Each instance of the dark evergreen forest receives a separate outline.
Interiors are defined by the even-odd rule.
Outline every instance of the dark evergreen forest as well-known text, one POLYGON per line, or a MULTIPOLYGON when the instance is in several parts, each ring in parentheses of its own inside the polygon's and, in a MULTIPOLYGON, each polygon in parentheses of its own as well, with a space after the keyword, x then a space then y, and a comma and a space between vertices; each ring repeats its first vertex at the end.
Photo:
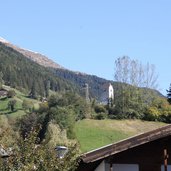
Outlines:
POLYGON ((36 94, 43 96, 45 96, 48 85, 50 82, 49 88, 54 91, 64 91, 68 90, 73 91, 76 87, 68 81, 58 77, 52 73, 49 69, 42 66, 32 61, 25 57, 21 54, 13 49, 4 45, 4 44, 0 43, 0 71, 1 71, 3 75, 3 79, 5 84, 10 86, 21 90, 24 89, 29 91, 34 90, 36 94))

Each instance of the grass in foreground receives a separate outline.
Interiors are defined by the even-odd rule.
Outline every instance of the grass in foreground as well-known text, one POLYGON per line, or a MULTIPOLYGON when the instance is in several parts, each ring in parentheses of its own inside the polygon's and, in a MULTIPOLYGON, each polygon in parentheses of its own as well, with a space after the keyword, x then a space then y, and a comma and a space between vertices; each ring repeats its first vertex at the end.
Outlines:
POLYGON ((164 123, 158 122, 152 122, 136 120, 91 120, 88 119, 77 122, 75 126, 75 133, 78 140, 80 144, 82 152, 86 152, 103 146, 108 144, 113 143, 118 141, 132 136, 138 134, 152 130, 160 127, 165 125, 164 123))

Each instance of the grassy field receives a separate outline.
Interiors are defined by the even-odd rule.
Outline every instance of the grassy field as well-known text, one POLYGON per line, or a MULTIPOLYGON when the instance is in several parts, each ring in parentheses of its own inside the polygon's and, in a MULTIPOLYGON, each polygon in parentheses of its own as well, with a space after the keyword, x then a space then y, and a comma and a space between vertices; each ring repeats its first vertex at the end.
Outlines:
POLYGON ((132 136, 138 134, 151 130, 158 128, 165 125, 164 123, 156 122, 151 122, 136 120, 89 120, 88 119, 77 122, 75 126, 75 133, 78 140, 80 144, 82 152, 86 152, 103 146, 108 144, 113 143, 118 141, 132 136))
POLYGON ((26 97, 26 95, 19 91, 15 89, 11 88, 7 86, 2 86, 7 90, 14 90, 16 94, 13 99, 17 100, 16 101, 15 109, 12 113, 8 107, 8 105, 9 101, 13 98, 1 97, 0 100, 0 115, 6 115, 8 118, 13 119, 20 117, 25 114, 27 113, 23 110, 22 104, 24 100, 31 101, 33 102, 35 110, 36 109, 37 109, 39 105, 39 101, 32 99, 26 97))

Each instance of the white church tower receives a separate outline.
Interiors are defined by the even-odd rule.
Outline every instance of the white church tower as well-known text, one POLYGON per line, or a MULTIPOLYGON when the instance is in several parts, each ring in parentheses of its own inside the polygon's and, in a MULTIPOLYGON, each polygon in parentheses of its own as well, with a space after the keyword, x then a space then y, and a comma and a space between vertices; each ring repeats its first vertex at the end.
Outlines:
POLYGON ((114 97, 114 90, 112 85, 110 83, 109 85, 109 99, 112 99, 113 101, 114 97))
POLYGON ((109 90, 109 95, 108 99, 109 101, 108 100, 109 106, 113 106, 114 96, 114 89, 112 85, 111 86, 111 82, 109 85, 109 89, 108 92, 109 90))

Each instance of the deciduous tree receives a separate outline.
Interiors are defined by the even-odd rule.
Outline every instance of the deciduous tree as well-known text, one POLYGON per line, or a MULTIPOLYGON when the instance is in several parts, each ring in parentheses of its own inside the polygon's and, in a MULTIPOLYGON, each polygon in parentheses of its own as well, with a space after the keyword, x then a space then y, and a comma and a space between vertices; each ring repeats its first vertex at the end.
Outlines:
MULTIPOLYGON (((78 145, 74 143, 69 145, 68 147, 68 151, 64 157, 65 158, 59 158, 55 149, 55 147, 51 147, 45 146, 47 145, 43 143, 39 144, 39 140, 37 137, 37 132, 39 132, 35 129, 32 129, 32 130, 24 139, 21 137, 18 138, 15 145, 12 147, 12 151, 7 159, 0 158, 0 170, 5 171, 13 171, 11 170, 19 171, 23 170, 24 171, 29 171, 33 170, 42 171, 68 171, 68 170, 72 171, 76 170, 76 169, 78 162, 78 156, 79 154, 78 145)), ((6 148, 6 151, 8 151, 8 148, 6 148)))
POLYGON ((125 113, 128 113, 130 110, 129 114, 127 115, 131 116, 134 112, 133 116, 134 118, 136 112, 137 113, 142 113, 143 103, 143 101, 147 101, 145 99, 147 98, 144 93, 145 89, 143 91, 139 88, 144 88, 156 89, 157 87, 157 74, 155 73, 155 69, 154 65, 150 65, 149 63, 143 66, 142 63, 137 60, 131 60, 128 56, 124 56, 119 58, 115 61, 115 73, 114 77, 115 79, 118 83, 116 87, 115 88, 115 107, 116 111, 120 113, 125 117, 125 113))

